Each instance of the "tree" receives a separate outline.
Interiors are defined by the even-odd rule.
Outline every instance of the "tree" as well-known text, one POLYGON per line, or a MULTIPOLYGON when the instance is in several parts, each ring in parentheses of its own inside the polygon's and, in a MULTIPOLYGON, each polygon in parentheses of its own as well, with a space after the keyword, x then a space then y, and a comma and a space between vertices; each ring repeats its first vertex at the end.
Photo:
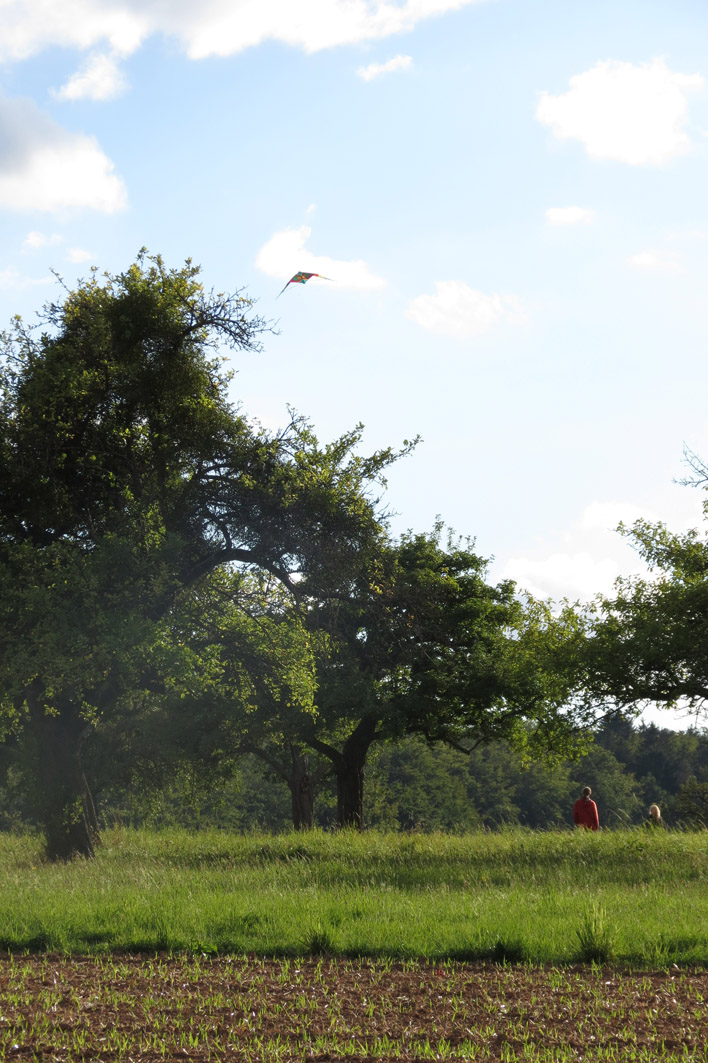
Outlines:
POLYGON ((708 782, 698 782, 694 776, 684 782, 675 797, 670 802, 670 815, 678 822, 688 827, 705 830, 708 826, 708 782))
POLYGON ((328 634, 331 651, 319 661, 316 715, 304 721, 303 742, 332 762, 337 785, 339 825, 362 828, 365 759, 373 742, 416 734, 431 743, 442 742, 467 752, 482 744, 504 740, 531 757, 538 753, 566 755, 580 739, 583 711, 569 706, 575 663, 569 648, 578 638, 578 625, 572 611, 555 618, 541 603, 520 600, 509 580, 493 586, 485 581, 487 563, 465 542, 443 541, 441 524, 430 534, 404 535, 398 542, 385 541, 354 582, 348 597, 314 603, 307 616, 312 629, 328 634))
POLYGON ((367 769, 367 821, 383 829, 426 831, 462 831, 480 827, 480 820, 467 792, 468 758, 461 753, 446 746, 431 746, 419 738, 411 737, 394 742, 377 745, 367 769))
POLYGON ((621 710, 637 711, 649 705, 677 706, 701 716, 708 701, 708 538, 695 529, 682 534, 672 534, 664 524, 638 521, 629 528, 621 526, 622 533, 629 538, 652 570, 648 578, 618 579, 612 596, 599 598, 594 604, 588 618, 588 636, 585 649, 586 687, 589 700, 617 706, 621 710))
POLYGON ((298 737, 303 721, 314 713, 316 637, 306 629, 298 601, 281 583, 260 573, 219 570, 183 595, 167 618, 164 648, 170 659, 162 662, 160 672, 168 678, 161 683, 158 697, 153 692, 126 721, 131 731, 120 743, 140 750, 137 777, 148 776, 158 783, 178 769, 198 770, 202 776, 227 775, 243 755, 254 755, 290 787, 292 819, 295 830, 314 826, 314 791, 319 777, 298 737))
POLYGON ((467 790, 469 800, 484 828, 491 829, 518 823, 522 814, 518 792, 521 775, 521 768, 518 755, 504 743, 492 743, 488 745, 479 745, 469 754, 467 790))
POLYGON ((110 723, 139 690, 160 689, 166 619, 183 593, 223 566, 243 566, 322 595, 336 592, 379 528, 376 486, 394 452, 357 456, 360 427, 323 448, 299 417, 277 435, 255 428, 228 399, 228 377, 217 354, 220 347, 256 352, 267 326, 241 291, 228 296, 205 292, 191 263, 175 271, 143 253, 125 273, 99 279, 96 274, 44 311, 40 333, 18 321, 3 339, 0 384, 0 689, 4 734, 15 736, 30 775, 50 858, 92 854, 99 830, 82 755, 92 731, 110 723))

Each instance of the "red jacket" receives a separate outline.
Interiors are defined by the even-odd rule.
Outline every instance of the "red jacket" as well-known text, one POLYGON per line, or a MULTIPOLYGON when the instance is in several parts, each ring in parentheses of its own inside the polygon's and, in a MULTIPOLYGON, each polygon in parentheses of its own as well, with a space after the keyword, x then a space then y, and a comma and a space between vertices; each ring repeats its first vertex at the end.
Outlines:
POLYGON ((599 817, 596 803, 590 798, 580 798, 575 803, 573 809, 573 818, 575 825, 585 827, 583 828, 597 831, 599 828, 599 817))

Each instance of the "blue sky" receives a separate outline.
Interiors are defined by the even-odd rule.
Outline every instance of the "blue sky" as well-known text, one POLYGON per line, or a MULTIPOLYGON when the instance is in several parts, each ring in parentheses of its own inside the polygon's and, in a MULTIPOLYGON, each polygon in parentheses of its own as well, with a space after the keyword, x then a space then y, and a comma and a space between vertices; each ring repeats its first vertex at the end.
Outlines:
POLYGON ((205 283, 223 291, 245 286, 263 315, 279 321, 262 354, 235 361, 234 397, 267 427, 285 422, 288 404, 307 415, 325 440, 363 420, 369 450, 421 434, 419 448, 390 473, 388 498, 395 530, 430 528, 437 515, 494 559, 492 573, 551 597, 588 597, 637 567, 637 558, 612 528, 641 514, 681 529, 701 521, 701 495, 673 482, 684 474, 683 444, 708 458, 706 371, 708 252, 708 6, 698 0, 396 0, 0 0, 0 321, 32 312, 58 293, 50 268, 71 284, 91 268, 122 271, 143 245, 176 266, 189 256, 202 265, 205 283), (289 289, 275 301, 286 279, 300 268, 333 278, 289 289))

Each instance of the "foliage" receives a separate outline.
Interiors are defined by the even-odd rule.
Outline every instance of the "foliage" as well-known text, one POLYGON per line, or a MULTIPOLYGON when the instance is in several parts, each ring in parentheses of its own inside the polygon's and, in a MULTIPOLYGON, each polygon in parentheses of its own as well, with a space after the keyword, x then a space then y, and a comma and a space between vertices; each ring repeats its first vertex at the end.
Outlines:
POLYGON ((294 728, 299 717, 314 712, 314 667, 311 635, 305 630, 291 596, 274 581, 254 573, 221 568, 181 594, 159 628, 156 673, 163 678, 158 688, 134 694, 113 721, 92 735, 91 752, 100 767, 100 777, 120 786, 120 773, 130 780, 131 788, 169 789, 175 772, 199 781, 204 791, 228 779, 244 746, 280 733, 282 727, 294 728), (109 749, 122 751, 123 764, 106 764, 109 749))
MULTIPOLYGON (((522 763, 518 753, 502 742, 479 747, 468 755, 441 744, 431 746, 415 736, 373 746, 366 768, 367 818, 371 828, 421 832, 496 829, 517 825, 543 829, 571 825, 572 804, 584 785, 590 785, 598 800, 602 826, 614 828, 642 824, 651 803, 658 802, 667 827, 700 827, 708 822, 708 807, 702 793, 708 785, 708 735, 701 731, 676 732, 650 725, 633 726, 629 720, 606 720, 585 753, 576 761, 522 763), (671 770, 663 772, 664 750, 671 770)), ((292 822, 288 789, 276 780, 265 761, 252 755, 220 757, 214 764, 209 735, 191 757, 173 735, 166 749, 157 745, 150 760, 145 752, 135 765, 141 743, 151 747, 135 723, 136 733, 114 737, 105 723, 88 739, 91 761, 97 759, 97 807, 102 824, 209 829, 287 831, 292 822)), ((10 831, 35 822, 26 778, 16 770, 10 750, 5 747, 5 758, 0 761, 0 829, 10 831)), ((333 778, 325 778, 318 789, 314 823, 327 829, 336 824, 336 797, 333 778)), ((157 724, 149 741, 159 743, 161 731, 157 724)), ((161 712, 154 714, 168 727, 171 720, 161 712)))
POLYGON ((575 676, 574 647, 581 633, 571 609, 555 617, 543 603, 520 599, 509 580, 494 586, 486 581, 487 562, 472 551, 472 544, 449 536, 445 543, 441 523, 429 534, 406 534, 397 541, 383 542, 360 571, 347 597, 313 602, 306 617, 311 628, 328 636, 330 651, 318 660, 317 715, 305 722, 301 740, 332 761, 338 787, 338 823, 361 826, 363 819, 363 771, 371 743, 412 735, 465 750, 504 739, 527 757, 565 755, 583 746, 583 725, 588 722, 581 706, 569 702, 575 676))
POLYGON ((636 521, 631 528, 620 527, 652 570, 649 578, 618 579, 613 596, 601 598, 596 602, 590 616, 590 634, 586 647, 586 686, 589 697, 597 702, 613 703, 622 708, 640 708, 650 704, 681 707, 701 714, 708 696, 708 536, 694 529, 682 534, 670 533, 664 524, 636 521))
POLYGON ((680 788, 671 804, 671 809, 673 816, 678 822, 694 828, 705 828, 708 824, 708 781, 699 782, 695 777, 690 777, 680 788))
POLYGON ((469 788, 471 780, 469 760, 465 755, 445 746, 432 747, 418 739, 411 738, 378 746, 371 756, 367 774, 367 814, 370 824, 377 829, 425 832, 438 831, 463 831, 480 827, 482 820, 475 805, 470 799, 469 788))
POLYGON ((228 401, 228 378, 217 355, 219 345, 254 352, 266 327, 242 292, 228 296, 205 293, 191 264, 174 271, 143 253, 125 274, 100 279, 94 275, 45 311, 41 334, 18 323, 3 339, 0 416, 0 455, 5 473, 0 488, 0 691, 3 734, 18 736, 18 749, 35 780, 35 795, 52 855, 92 854, 97 827, 82 758, 93 731, 133 711, 145 692, 170 696, 173 673, 188 678, 195 651, 171 638, 190 592, 193 606, 217 569, 236 564, 270 576, 292 590, 335 593, 379 529, 376 493, 384 469, 396 456, 390 449, 366 458, 355 453, 361 437, 360 427, 323 448, 300 417, 280 433, 270 434, 254 426, 228 401))
POLYGON ((487 562, 472 551, 471 544, 451 540, 442 545, 443 527, 438 524, 431 534, 409 534, 383 548, 376 560, 377 572, 365 574, 366 586, 357 586, 349 602, 325 602, 309 615, 318 628, 326 630, 335 644, 335 653, 321 667, 318 704, 324 714, 332 703, 338 720, 344 713, 357 718, 366 707, 380 720, 379 732, 386 736, 417 733, 429 740, 468 746, 504 739, 522 747, 567 750, 569 737, 577 737, 572 714, 563 712, 569 689, 561 664, 561 648, 576 635, 571 612, 556 620, 541 603, 520 600, 510 580, 494 586, 485 581, 487 562))

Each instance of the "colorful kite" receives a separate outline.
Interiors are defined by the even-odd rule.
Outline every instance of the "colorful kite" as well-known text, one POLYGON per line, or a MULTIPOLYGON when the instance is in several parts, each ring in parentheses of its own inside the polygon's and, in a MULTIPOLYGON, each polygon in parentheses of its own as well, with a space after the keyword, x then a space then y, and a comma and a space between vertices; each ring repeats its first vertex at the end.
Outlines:
POLYGON ((276 298, 279 298, 290 284, 305 284, 311 277, 318 277, 322 279, 331 280, 331 279, 317 273, 303 272, 297 272, 286 284, 276 298))

